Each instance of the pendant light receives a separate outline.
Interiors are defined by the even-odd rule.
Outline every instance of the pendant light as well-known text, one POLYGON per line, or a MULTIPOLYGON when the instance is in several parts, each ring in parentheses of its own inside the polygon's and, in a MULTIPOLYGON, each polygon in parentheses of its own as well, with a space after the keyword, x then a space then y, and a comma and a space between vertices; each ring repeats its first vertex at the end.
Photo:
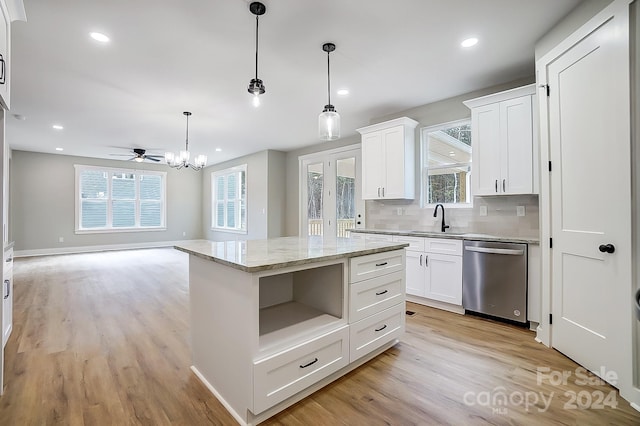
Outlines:
POLYGON ((189 117, 193 114, 187 111, 182 114, 186 116, 186 131, 185 150, 181 150, 177 156, 172 152, 165 152, 165 161, 170 167, 179 169, 186 168, 191 168, 197 172, 207 165, 207 155, 200 155, 196 156, 193 163, 189 163, 190 155, 188 144, 188 129, 189 117))
POLYGON ((324 107, 323 111, 319 116, 319 139, 326 141, 335 140, 340 138, 340 117, 331 103, 330 98, 331 89, 330 88, 330 61, 329 57, 330 53, 334 51, 336 47, 334 43, 325 43, 322 48, 327 54, 328 98, 328 103, 324 107))
POLYGON ((255 74, 255 78, 251 79, 248 88, 249 93, 253 94, 253 103, 254 107, 258 107, 260 104, 259 94, 260 95, 265 93, 265 87, 262 80, 258 78, 258 34, 259 16, 264 14, 266 11, 266 7, 263 3, 257 2, 253 2, 249 4, 249 9, 256 17, 256 51, 255 74))

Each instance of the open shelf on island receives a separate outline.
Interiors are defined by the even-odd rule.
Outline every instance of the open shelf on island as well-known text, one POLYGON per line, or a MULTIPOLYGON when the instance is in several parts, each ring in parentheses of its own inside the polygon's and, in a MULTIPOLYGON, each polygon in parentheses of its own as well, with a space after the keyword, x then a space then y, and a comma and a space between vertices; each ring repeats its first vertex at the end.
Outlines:
POLYGON ((272 348, 280 347, 288 342, 293 342, 306 339, 311 335, 320 334, 333 328, 340 322, 341 318, 336 317, 322 312, 312 307, 293 301, 262 309, 260 312, 260 331, 259 346, 261 351, 268 351, 272 348))
POLYGON ((278 350, 332 330, 345 323, 344 314, 345 293, 343 275, 343 265, 341 263, 298 271, 261 277, 259 281, 259 351, 261 357, 278 350))

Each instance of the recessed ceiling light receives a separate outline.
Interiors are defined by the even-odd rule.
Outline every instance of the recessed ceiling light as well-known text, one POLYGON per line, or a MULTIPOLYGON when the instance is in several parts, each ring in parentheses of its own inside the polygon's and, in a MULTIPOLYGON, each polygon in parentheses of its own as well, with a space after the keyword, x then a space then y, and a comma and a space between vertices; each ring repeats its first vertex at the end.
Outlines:
POLYGON ((53 127, 52 128, 56 130, 62 130, 65 128, 61 125, 55 124, 51 126, 53 127))
POLYGON ((102 43, 106 43, 110 41, 109 37, 102 33, 96 32, 91 32, 90 35, 90 37, 97 41, 102 43))
POLYGON ((63 148, 60 147, 56 147, 55 150, 58 151, 63 151, 63 148))
POLYGON ((478 39, 474 37, 463 40, 461 43, 461 46, 466 48, 467 47, 471 47, 477 44, 478 43, 478 39))
POLYGON ((337 92, 337 94, 341 96, 345 96, 349 94, 349 90, 347 89, 339 89, 337 92))
POLYGON ((215 150, 216 152, 220 152, 223 150, 220 148, 216 148, 215 150))

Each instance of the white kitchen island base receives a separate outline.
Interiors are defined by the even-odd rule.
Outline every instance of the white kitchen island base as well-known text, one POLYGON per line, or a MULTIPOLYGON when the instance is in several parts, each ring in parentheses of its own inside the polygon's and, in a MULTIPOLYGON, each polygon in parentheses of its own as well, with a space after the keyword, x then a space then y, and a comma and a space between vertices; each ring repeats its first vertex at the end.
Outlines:
POLYGON ((240 424, 258 424, 371 359, 395 344, 404 330, 404 252, 402 245, 344 240, 321 241, 293 238, 227 243, 223 250, 218 250, 223 243, 201 242, 185 243, 175 247, 189 254, 189 277, 193 371, 240 424), (283 261, 264 259, 265 255, 279 253, 283 261), (248 260, 259 255, 261 261, 253 264, 248 260))

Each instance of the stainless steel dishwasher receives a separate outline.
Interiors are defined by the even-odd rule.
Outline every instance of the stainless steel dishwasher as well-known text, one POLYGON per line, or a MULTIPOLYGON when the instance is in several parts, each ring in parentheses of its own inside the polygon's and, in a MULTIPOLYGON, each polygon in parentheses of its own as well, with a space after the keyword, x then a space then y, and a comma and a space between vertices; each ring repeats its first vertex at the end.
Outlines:
POLYGON ((464 240, 463 257, 463 309, 469 311, 501 318, 521 323, 527 323, 527 244, 509 243, 464 240))

